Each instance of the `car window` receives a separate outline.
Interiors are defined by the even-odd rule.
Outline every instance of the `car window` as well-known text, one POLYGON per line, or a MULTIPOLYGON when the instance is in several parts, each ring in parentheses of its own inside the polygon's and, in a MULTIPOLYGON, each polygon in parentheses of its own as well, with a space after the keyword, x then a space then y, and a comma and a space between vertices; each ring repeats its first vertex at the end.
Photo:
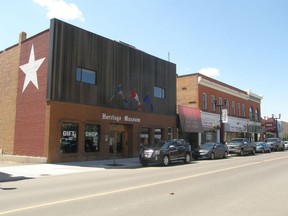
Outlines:
POLYGON ((183 144, 181 140, 178 140, 177 143, 177 147, 179 147, 183 146, 183 144))
POLYGON ((202 144, 201 147, 206 148, 213 148, 214 144, 212 143, 204 143, 206 144, 202 144))

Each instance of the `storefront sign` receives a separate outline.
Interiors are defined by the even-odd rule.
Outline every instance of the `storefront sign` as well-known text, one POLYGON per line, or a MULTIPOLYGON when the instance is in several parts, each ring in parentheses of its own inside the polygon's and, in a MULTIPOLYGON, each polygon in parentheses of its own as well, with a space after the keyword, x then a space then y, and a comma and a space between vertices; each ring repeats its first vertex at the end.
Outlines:
POLYGON ((179 116, 182 130, 185 132, 201 132, 203 131, 201 118, 201 114, 199 109, 189 108, 191 107, 186 107, 179 105, 178 106, 179 116))
POLYGON ((222 109, 222 122, 224 123, 228 123, 228 110, 226 109, 222 109))
POLYGON ((71 137, 76 138, 77 134, 77 132, 75 131, 63 131, 62 134, 63 137, 71 137))
POLYGON ((137 123, 141 122, 141 119, 139 118, 130 117, 126 115, 124 116, 113 115, 109 115, 105 113, 102 113, 102 119, 105 120, 109 120, 118 122, 122 121, 127 122, 139 122, 137 123))
POLYGON ((85 132, 85 137, 97 137, 98 136, 98 132, 87 132, 89 131, 85 132))

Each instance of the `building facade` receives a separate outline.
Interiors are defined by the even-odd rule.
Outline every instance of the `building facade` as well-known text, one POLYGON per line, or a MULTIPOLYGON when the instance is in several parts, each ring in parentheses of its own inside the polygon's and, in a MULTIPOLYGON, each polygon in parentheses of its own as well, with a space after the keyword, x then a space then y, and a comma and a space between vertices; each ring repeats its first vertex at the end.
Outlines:
POLYGON ((241 137, 249 137, 252 141, 256 141, 260 139, 261 123, 261 104, 262 96, 257 95, 249 91, 244 91, 198 73, 187 75, 177 77, 177 99, 178 111, 181 125, 181 129, 186 128, 183 132, 187 132, 192 134, 192 139, 196 146, 205 142, 216 141, 220 141, 222 132, 223 142, 231 140, 232 138, 241 137), (198 127, 190 128, 187 129, 187 123, 191 119, 195 122, 197 122, 198 127), (185 114, 185 108, 187 112, 192 109, 194 114, 187 115, 183 114, 183 109, 185 114))
POLYGON ((263 117, 265 118, 261 119, 262 129, 262 134, 263 140, 268 139, 266 138, 277 137, 277 138, 280 137, 286 139, 285 134, 287 134, 287 123, 282 121, 280 121, 281 115, 278 117, 271 116, 273 117, 263 117))
POLYGON ((162 139, 175 138, 176 132, 176 65, 148 54, 124 43, 114 41, 76 27, 56 19, 52 19, 48 30, 41 32, 33 37, 27 38, 25 33, 20 34, 19 43, 0 52, 1 99, 0 104, 1 109, 0 128, 1 135, 0 146, 2 154, 26 156, 46 158, 48 163, 59 162, 93 160, 115 157, 136 157, 140 146, 162 139))

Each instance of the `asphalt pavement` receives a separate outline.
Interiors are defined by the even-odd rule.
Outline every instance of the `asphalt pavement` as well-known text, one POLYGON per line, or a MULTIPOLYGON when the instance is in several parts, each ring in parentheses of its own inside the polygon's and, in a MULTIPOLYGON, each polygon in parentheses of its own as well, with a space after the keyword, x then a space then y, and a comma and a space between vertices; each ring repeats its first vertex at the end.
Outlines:
POLYGON ((22 163, 10 161, 0 161, 0 182, 3 182, 19 180, 33 178, 38 178, 48 176, 69 174, 72 173, 78 173, 90 171, 99 171, 107 169, 117 169, 140 168, 141 166, 138 158, 121 158, 119 159, 113 159, 90 161, 76 162, 72 162, 52 164, 42 163, 40 164, 22 163))

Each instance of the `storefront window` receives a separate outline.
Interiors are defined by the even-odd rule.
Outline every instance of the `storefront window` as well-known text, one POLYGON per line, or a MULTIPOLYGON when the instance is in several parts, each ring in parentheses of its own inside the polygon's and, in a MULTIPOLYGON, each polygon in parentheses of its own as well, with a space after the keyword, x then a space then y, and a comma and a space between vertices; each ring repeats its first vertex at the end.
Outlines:
POLYGON ((158 143, 161 139, 162 141, 162 129, 158 128, 154 129, 154 143, 158 143))
POLYGON ((211 131, 205 131, 205 132, 201 134, 201 137, 202 143, 211 142, 217 142, 217 132, 213 131, 215 132, 211 131))
POLYGON ((169 127, 168 130, 168 139, 171 140, 173 139, 173 128, 169 127))
POLYGON ((61 128, 60 148, 60 152, 64 154, 65 153, 76 153, 78 148, 78 124, 74 123, 62 123, 61 128))
POLYGON ((150 129, 148 128, 141 128, 140 137, 140 144, 143 145, 149 145, 150 143, 149 144, 149 139, 150 129))
POLYGON ((100 136, 99 138, 100 130, 100 126, 95 124, 86 124, 85 127, 85 152, 99 152, 100 150, 100 136))

